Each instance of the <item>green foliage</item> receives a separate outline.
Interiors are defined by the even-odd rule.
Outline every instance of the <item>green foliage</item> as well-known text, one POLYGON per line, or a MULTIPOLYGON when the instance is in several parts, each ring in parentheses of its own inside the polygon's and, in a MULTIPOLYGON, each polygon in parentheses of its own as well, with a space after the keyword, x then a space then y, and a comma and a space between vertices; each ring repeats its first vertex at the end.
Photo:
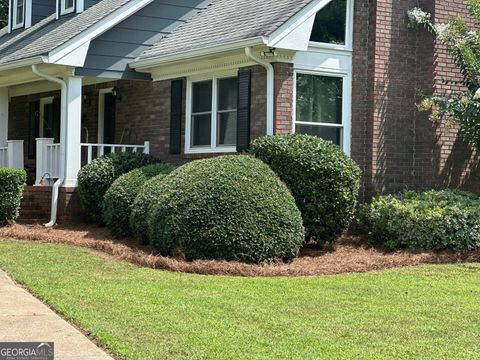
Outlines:
POLYGON ((480 36, 479 28, 480 24, 480 0, 467 0, 470 16, 475 20, 475 29, 471 30, 462 17, 453 17, 445 24, 434 24, 430 14, 423 12, 419 7, 408 12, 411 25, 421 25, 431 32, 446 48, 463 77, 461 84, 465 90, 452 92, 444 95, 438 94, 431 96, 420 94, 423 101, 419 106, 420 110, 428 111, 432 110, 432 118, 436 120, 447 118, 459 124, 462 133, 480 150, 480 36))
POLYGON ((86 213, 95 221, 100 222, 102 218, 102 208, 104 196, 114 181, 120 176, 136 168, 139 168, 151 164, 159 163, 160 160, 150 155, 140 153, 126 152, 124 153, 118 153, 101 157, 96 159, 81 169, 78 175, 78 189, 82 206, 86 213))
POLYGON ((4 225, 8 222, 17 218, 19 214, 19 209, 24 187, 27 177, 26 171, 20 169, 0 168, 0 226, 4 225))
POLYGON ((130 217, 132 210, 132 206, 137 195, 146 181, 160 174, 168 174, 174 170, 175 166, 168 164, 153 164, 141 168, 135 169, 121 176, 115 180, 104 196, 103 205, 103 220, 107 227, 115 234, 119 236, 128 236, 132 234, 132 230, 130 226, 130 217))
POLYGON ((404 249, 415 250, 419 249, 438 250, 454 250, 458 251, 479 249, 480 245, 480 199, 475 195, 469 193, 453 190, 446 190, 442 191, 431 191, 420 193, 405 191, 401 196, 376 196, 371 203, 362 205, 359 212, 359 218, 366 226, 376 240, 381 241, 389 249, 404 249))
POLYGON ((8 22, 8 0, 0 0, 0 28, 7 26, 8 22))
POLYGON ((320 244, 332 243, 345 231, 351 220, 359 191, 361 172, 357 164, 341 151, 339 147, 319 138, 306 135, 291 134, 279 136, 268 136, 252 141, 252 151, 255 156, 267 163, 289 187, 303 216, 303 221, 306 231, 306 240, 313 238, 320 244))
POLYGON ((153 205, 160 196, 162 189, 160 184, 166 176, 166 174, 160 174, 146 182, 141 188, 132 206, 130 221, 130 226, 136 238, 140 240, 145 244, 149 243, 148 235, 149 231, 148 226, 148 217, 153 209, 153 205))
POLYGON ((156 249, 161 253, 167 255, 180 251, 189 259, 221 259, 255 263, 276 259, 291 260, 297 255, 304 238, 301 216, 290 193, 287 188, 267 165, 251 156, 224 156, 216 158, 192 162, 179 168, 158 184, 158 197, 149 218, 149 238, 156 249))

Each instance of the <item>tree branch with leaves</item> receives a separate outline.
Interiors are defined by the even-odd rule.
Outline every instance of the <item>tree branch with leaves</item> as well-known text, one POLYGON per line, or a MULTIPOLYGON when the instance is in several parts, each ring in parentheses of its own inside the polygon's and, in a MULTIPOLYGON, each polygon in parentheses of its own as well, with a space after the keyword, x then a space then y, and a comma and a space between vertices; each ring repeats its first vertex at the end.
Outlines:
POLYGON ((414 8, 408 12, 409 23, 411 27, 423 27, 433 34, 440 43, 445 46, 462 75, 462 79, 458 82, 464 90, 456 91, 446 94, 437 94, 431 95, 419 94, 422 100, 419 106, 419 110, 432 112, 431 117, 435 120, 446 118, 458 124, 462 133, 480 152, 480 0, 467 0, 469 13, 474 22, 474 29, 470 28, 461 16, 453 17, 446 23, 434 23, 429 13, 423 11, 419 8, 414 8))

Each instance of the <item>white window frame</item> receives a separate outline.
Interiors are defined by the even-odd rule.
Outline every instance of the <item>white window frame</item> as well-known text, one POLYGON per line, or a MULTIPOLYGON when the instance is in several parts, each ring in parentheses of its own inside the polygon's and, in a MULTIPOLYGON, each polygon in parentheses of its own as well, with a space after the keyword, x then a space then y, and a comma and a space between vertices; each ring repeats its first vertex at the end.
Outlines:
MULTIPOLYGON (((217 138, 218 92, 218 84, 219 80, 238 76, 238 70, 221 73, 191 77, 187 78, 186 106, 185 129, 185 154, 219 153, 233 153, 237 151, 237 146, 217 146, 217 138), (211 147, 195 147, 191 145, 192 121, 192 99, 193 83, 202 82, 205 81, 212 81, 212 107, 211 130, 211 147)), ((237 109, 237 115, 238 113, 238 107, 237 109)))
POLYGON ((337 128, 343 128, 341 143, 340 145, 342 149, 346 154, 350 155, 351 151, 351 95, 352 79, 351 72, 337 72, 321 71, 299 70, 294 70, 294 77, 293 100, 293 132, 296 133, 296 125, 299 124, 314 126, 337 128), (297 112, 297 74, 304 74, 316 76, 330 77, 343 78, 342 111, 342 124, 310 122, 296 122, 297 112))
MULTIPOLYGON (((334 44, 318 42, 310 41, 309 43, 309 47, 315 49, 320 49, 343 50, 352 51, 353 47, 353 30, 354 8, 354 0, 347 0, 346 24, 345 35, 345 45, 338 44, 334 44)), ((332 2, 337 0, 331 0, 326 6, 332 2)), ((319 10, 322 11, 323 8, 319 10)))
POLYGON ((75 12, 75 4, 76 0, 73 1, 73 3, 72 7, 68 8, 66 8, 66 1, 68 0, 60 0, 60 15, 64 15, 69 14, 75 12))
POLYGON ((12 0, 12 30, 14 30, 25 27, 26 13, 27 0, 12 0), (17 18, 18 4, 19 2, 23 2, 23 12, 22 17, 23 21, 21 23, 17 23, 17 18))

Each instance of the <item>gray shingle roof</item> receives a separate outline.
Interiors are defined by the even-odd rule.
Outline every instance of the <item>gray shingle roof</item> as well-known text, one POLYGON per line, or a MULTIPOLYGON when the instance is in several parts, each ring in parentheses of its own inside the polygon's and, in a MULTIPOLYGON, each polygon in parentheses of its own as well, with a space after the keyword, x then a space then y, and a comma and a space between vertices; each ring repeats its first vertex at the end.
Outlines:
POLYGON ((76 36, 124 5, 133 0, 103 0, 79 14, 66 16, 62 16, 59 20, 55 20, 55 15, 51 15, 40 22, 29 28, 22 31, 15 31, 8 35, 5 30, 0 31, 0 64, 4 64, 47 54, 76 36))
POLYGON ((143 60, 154 57, 167 56, 199 49, 257 37, 270 35, 305 6, 313 0, 213 0, 211 5, 194 16, 171 34, 165 37, 138 57, 137 60, 143 60))

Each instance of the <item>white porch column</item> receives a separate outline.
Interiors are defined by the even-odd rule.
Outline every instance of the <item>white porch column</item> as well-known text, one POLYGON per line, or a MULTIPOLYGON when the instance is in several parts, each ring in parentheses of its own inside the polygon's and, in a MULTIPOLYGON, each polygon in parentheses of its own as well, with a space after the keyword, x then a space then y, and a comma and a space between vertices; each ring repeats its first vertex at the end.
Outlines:
POLYGON ((7 148, 8 132, 8 119, 9 111, 8 113, 9 101, 9 95, 8 88, 0 88, 0 148, 7 148))
POLYGON ((81 166, 81 123, 82 101, 82 77, 72 77, 65 78, 67 89, 66 133, 65 156, 66 160, 65 167, 65 180, 63 186, 66 187, 75 187, 77 184, 77 175, 81 166))
POLYGON ((8 166, 11 168, 24 169, 24 140, 8 140, 7 142, 8 166))

